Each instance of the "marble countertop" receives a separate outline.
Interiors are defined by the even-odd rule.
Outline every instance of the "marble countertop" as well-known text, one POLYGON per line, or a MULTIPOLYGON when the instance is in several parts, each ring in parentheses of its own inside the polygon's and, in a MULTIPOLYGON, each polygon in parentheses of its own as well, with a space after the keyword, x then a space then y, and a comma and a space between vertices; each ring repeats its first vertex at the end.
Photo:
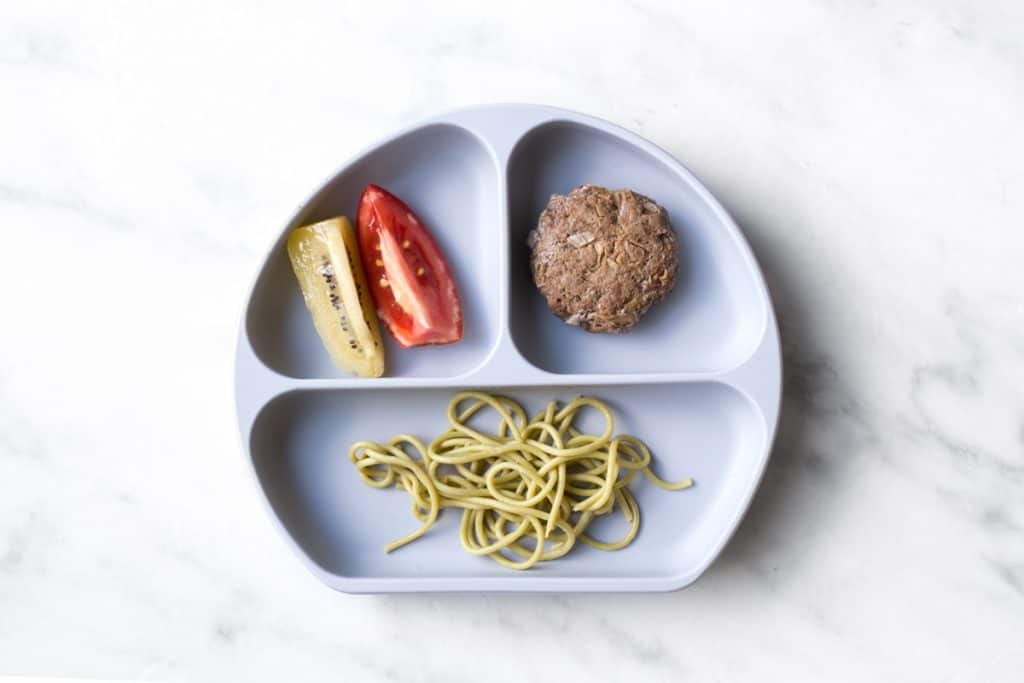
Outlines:
POLYGON ((0 365, 0 673, 178 681, 375 679, 437 681, 581 679, 740 681, 1019 681, 1024 670, 1024 388, 1024 5, 1011 1, 784 2, 764 3, 511 3, 484 17, 478 3, 345 3, 5 3, 0 9, 0 275, 3 293, 0 365), (762 487, 737 536, 706 576, 686 591, 665 595, 355 597, 331 592, 314 579, 275 534, 239 449, 232 400, 232 357, 243 298, 265 249, 299 201, 350 154, 403 124, 448 108, 495 101, 539 102, 584 111, 636 130, 682 159, 721 198, 748 236, 773 292, 784 338, 785 396, 779 438, 762 487))

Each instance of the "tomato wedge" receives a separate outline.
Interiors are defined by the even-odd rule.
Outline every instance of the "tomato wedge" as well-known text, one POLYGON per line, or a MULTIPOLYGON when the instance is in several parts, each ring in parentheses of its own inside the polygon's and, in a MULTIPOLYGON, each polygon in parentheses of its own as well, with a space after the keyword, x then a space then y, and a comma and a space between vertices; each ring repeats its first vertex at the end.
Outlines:
POLYGON ((373 299, 379 316, 400 346, 405 347, 458 342, 463 336, 462 307, 450 268, 437 244, 423 223, 403 201, 379 186, 371 184, 366 187, 360 199, 357 214, 357 230, 361 256, 373 299))

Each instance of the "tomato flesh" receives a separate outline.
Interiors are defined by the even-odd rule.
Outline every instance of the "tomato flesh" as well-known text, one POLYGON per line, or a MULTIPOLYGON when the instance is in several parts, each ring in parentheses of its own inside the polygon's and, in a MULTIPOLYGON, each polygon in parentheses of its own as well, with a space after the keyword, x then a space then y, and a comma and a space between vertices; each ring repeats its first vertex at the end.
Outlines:
POLYGON ((423 223, 404 202, 381 187, 371 184, 366 187, 360 199, 357 214, 357 231, 364 268, 379 317, 400 346, 406 347, 458 342, 463 336, 463 321, 461 304, 450 268, 436 242, 423 223))

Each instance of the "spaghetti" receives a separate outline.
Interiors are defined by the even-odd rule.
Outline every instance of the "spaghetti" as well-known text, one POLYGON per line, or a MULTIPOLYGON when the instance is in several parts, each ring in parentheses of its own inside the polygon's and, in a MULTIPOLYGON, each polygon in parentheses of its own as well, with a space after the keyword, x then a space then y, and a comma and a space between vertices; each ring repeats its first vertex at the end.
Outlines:
POLYGON ((385 546, 388 553, 415 540, 428 531, 444 508, 462 508, 460 539, 470 554, 487 556, 507 568, 525 570, 540 562, 564 556, 579 541, 602 550, 618 550, 630 544, 639 530, 640 513, 637 501, 627 486, 639 471, 660 488, 676 490, 692 487, 692 480, 665 482, 651 471, 651 453, 644 443, 631 435, 614 435, 613 415, 605 403, 592 397, 578 397, 562 406, 552 400, 543 412, 530 419, 522 407, 511 398, 469 391, 456 394, 447 406, 449 428, 428 445, 410 434, 399 434, 386 443, 360 441, 352 445, 349 455, 363 481, 376 488, 398 487, 408 492, 412 500, 412 513, 422 524, 419 529, 385 546), (621 539, 610 542, 598 540, 585 532, 596 517, 620 510, 631 527, 621 539), (588 407, 603 415, 605 425, 600 434, 585 433, 576 427, 577 416, 588 407), (481 431, 469 422, 488 409, 499 416, 496 432, 481 431))

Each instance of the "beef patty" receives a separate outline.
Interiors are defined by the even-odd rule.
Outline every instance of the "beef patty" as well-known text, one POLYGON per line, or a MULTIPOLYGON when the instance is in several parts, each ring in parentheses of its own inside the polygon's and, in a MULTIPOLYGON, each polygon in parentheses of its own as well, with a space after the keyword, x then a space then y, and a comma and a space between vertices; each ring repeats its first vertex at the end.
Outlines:
POLYGON ((533 279, 552 311, 570 325, 577 325, 590 332, 622 332, 634 326, 653 304, 664 298, 675 286, 678 268, 678 242, 664 209, 648 198, 628 189, 612 190, 593 185, 581 185, 566 195, 553 195, 528 238, 533 279))

